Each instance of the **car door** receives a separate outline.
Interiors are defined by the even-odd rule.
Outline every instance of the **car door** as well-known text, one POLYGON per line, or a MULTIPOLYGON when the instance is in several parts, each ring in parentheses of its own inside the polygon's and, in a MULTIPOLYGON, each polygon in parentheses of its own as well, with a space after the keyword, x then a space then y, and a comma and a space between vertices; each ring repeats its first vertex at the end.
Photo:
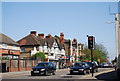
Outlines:
POLYGON ((85 62, 86 70, 89 70, 90 68, 90 66, 86 63, 85 62))
POLYGON ((54 64, 52 63, 50 63, 52 73, 53 72, 54 72, 55 69, 56 71, 54 64))
POLYGON ((51 73, 53 72, 53 67, 51 63, 48 63, 48 72, 51 73))

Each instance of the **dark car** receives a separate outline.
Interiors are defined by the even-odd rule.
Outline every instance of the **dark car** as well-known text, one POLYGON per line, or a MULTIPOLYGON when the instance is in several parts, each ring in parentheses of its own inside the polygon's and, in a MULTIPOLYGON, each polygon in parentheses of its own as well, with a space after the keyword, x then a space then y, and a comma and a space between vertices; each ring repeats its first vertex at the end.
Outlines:
POLYGON ((98 72, 98 64, 95 62, 86 62, 90 67, 90 72, 92 72, 92 63, 93 65, 93 72, 98 72))
POLYGON ((115 66, 111 63, 102 63, 104 64, 100 64, 99 67, 102 68, 113 68, 115 66))
POLYGON ((90 73, 90 68, 88 64, 84 62, 79 62, 81 63, 75 63, 70 69, 70 74, 77 73, 81 74, 81 73, 85 75, 85 74, 89 73, 88 74, 90 73))
POLYGON ((53 63, 49 62, 41 62, 43 63, 39 63, 34 67, 31 69, 34 71, 31 71, 31 76, 38 75, 48 75, 52 73, 54 75, 55 75, 56 69, 56 68, 53 63))

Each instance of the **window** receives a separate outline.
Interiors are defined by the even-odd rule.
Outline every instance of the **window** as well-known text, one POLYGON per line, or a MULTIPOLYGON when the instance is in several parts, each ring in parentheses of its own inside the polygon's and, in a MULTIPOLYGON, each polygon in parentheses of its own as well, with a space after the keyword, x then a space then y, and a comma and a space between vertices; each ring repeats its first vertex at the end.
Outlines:
POLYGON ((21 52, 25 52, 25 48, 23 46, 21 49, 21 52))
POLYGON ((14 45, 13 48, 15 50, 17 50, 17 46, 14 45))
POLYGON ((55 54, 51 53, 51 57, 52 56, 55 54))
POLYGON ((56 42, 54 42, 53 45, 53 47, 57 48, 58 46, 56 42))
POLYGON ((3 49, 4 48, 7 48, 7 44, 2 44, 3 49))
POLYGON ((54 65, 51 63, 49 63, 48 66, 52 67, 54 65))

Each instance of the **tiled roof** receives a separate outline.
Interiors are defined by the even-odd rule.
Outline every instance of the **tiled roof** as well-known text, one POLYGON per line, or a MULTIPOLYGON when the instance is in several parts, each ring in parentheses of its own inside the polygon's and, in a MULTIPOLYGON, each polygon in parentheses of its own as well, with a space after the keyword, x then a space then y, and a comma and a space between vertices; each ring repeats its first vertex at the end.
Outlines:
POLYGON ((1 33, 0 34, 0 42, 2 43, 14 45, 20 45, 14 41, 14 40, 7 36, 1 33))
POLYGON ((60 43, 60 36, 59 38, 56 34, 54 37, 58 43, 60 49, 65 48, 64 45, 65 44, 60 43))
POLYGON ((55 40, 52 36, 51 38, 46 38, 43 40, 47 43, 48 47, 50 47, 51 48, 55 40))
POLYGON ((32 34, 31 34, 27 35, 27 36, 23 38, 16 42, 19 43, 21 45, 43 45, 38 41, 42 39, 41 37, 41 39, 38 37, 32 34))
POLYGON ((44 39, 39 36, 37 36, 37 40, 38 40, 40 45, 44 46, 45 44, 45 39, 44 39))

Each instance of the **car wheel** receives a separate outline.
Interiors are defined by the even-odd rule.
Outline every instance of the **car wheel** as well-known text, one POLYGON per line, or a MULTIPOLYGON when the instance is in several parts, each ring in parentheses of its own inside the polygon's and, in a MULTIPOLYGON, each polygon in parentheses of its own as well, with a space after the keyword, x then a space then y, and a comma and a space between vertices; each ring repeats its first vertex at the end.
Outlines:
POLYGON ((90 70, 89 69, 87 73, 90 74, 90 70))
POLYGON ((56 71, 54 69, 53 74, 54 75, 55 75, 56 71))
POLYGON ((98 69, 95 71, 98 72, 98 69))
POLYGON ((34 74, 35 73, 31 72, 31 76, 34 76, 34 74))
POLYGON ((70 74, 73 74, 72 70, 71 72, 70 70, 70 74))
POLYGON ((49 72, 48 74, 48 70, 47 72, 46 70, 44 75, 48 76, 49 72))
POLYGON ((32 74, 31 72, 31 76, 34 76, 33 72, 32 74))
POLYGON ((94 69, 93 72, 94 73, 97 71, 94 69))
POLYGON ((87 72, 85 71, 83 71, 83 73, 85 76, 87 72))

